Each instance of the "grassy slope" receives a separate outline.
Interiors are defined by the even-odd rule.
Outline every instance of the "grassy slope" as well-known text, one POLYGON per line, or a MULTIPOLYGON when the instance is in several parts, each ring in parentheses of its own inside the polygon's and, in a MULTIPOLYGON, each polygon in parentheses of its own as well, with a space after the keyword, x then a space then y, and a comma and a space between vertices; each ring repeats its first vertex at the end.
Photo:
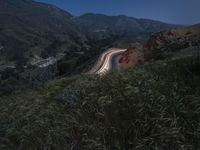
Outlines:
POLYGON ((78 76, 51 82, 37 90, 19 91, 11 95, 0 97, 0 149, 42 149, 46 148, 69 149, 73 147, 75 149, 129 149, 133 148, 138 149, 153 149, 157 148, 162 149, 195 149, 200 148, 199 139, 200 141, 200 76, 196 69, 189 59, 182 59, 175 61, 153 65, 149 64, 139 68, 121 73, 111 73, 101 78, 96 76, 78 76))

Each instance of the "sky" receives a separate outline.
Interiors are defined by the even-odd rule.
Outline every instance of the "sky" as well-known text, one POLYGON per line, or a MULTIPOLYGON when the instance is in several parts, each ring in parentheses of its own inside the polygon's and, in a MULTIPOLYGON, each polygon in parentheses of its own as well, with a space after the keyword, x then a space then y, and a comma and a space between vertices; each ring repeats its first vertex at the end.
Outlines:
POLYGON ((195 24, 200 23, 200 0, 36 0, 38 1, 52 4, 57 6, 71 13, 72 15, 77 16, 83 15, 85 13, 99 13, 109 15, 125 15, 138 18, 144 18, 157 20, 169 23, 187 25, 195 24))

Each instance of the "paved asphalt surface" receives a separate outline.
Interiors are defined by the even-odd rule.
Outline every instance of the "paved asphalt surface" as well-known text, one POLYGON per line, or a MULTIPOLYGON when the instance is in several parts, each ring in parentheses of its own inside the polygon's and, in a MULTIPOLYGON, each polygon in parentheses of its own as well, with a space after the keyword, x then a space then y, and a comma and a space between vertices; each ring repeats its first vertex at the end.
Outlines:
POLYGON ((126 51, 126 49, 119 49, 114 48, 110 49, 103 53, 102 54, 94 66, 89 72, 91 74, 97 74, 101 75, 104 74, 112 69, 112 61, 113 57, 126 51))

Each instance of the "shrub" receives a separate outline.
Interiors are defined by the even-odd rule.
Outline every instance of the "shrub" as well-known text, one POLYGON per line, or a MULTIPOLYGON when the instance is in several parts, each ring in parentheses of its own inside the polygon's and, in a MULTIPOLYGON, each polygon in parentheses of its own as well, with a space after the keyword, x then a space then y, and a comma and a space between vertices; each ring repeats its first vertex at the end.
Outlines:
POLYGON ((118 150, 125 149, 199 149, 200 132, 200 76, 190 70, 192 59, 182 59, 177 61, 165 62, 158 64, 148 64, 125 72, 111 73, 102 77, 94 76, 77 76, 69 78, 65 78, 51 82, 37 90, 33 90, 19 91, 8 96, 1 96, 0 99, 0 141, 1 149, 84 149, 114 149, 118 150))

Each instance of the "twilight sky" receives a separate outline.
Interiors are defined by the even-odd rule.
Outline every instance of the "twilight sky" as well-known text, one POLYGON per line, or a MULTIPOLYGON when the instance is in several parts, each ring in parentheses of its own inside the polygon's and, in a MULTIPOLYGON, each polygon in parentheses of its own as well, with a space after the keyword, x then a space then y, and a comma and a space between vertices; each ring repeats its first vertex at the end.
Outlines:
POLYGON ((78 16, 88 12, 97 13, 101 13, 109 15, 121 15, 121 14, 134 17, 141 18, 145 18, 158 20, 169 23, 180 24, 184 24, 186 25, 200 23, 200 0, 36 0, 43 2, 53 4, 69 12, 73 15, 78 16))

